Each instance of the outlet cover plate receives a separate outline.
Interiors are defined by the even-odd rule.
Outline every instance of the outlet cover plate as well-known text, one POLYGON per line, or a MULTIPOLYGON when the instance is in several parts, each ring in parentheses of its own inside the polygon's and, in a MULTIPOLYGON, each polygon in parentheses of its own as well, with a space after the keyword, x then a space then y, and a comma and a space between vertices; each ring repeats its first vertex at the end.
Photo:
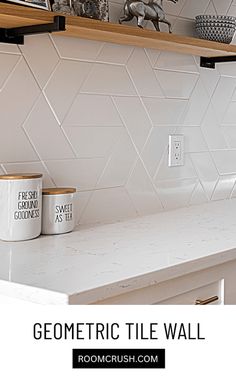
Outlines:
POLYGON ((169 146, 168 165, 169 167, 178 166, 183 166, 184 164, 184 135, 169 135, 169 146))

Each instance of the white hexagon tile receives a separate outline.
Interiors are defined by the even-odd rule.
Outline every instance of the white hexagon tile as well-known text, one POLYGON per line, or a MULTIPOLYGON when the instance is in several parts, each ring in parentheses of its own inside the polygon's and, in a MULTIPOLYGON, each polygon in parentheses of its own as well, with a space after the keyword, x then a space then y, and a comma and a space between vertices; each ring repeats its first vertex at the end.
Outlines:
MULTIPOLYGON (((0 172, 42 172, 44 176, 44 186, 75 186, 78 191, 78 221, 82 224, 113 221, 205 202, 211 200, 225 200, 236 196, 236 64, 220 64, 215 71, 199 68, 199 58, 173 53, 58 36, 38 35, 33 37, 27 37, 25 45, 20 47, 0 44, 0 172), (185 164, 181 167, 169 168, 167 163, 168 139, 169 134, 182 134, 185 138, 185 164)), ((193 34, 193 18, 200 13, 226 14, 236 13, 236 1, 212 1, 179 0, 177 5, 165 2, 166 11, 176 31, 193 34)), ((117 22, 125 0, 110 0, 111 21, 117 22)))

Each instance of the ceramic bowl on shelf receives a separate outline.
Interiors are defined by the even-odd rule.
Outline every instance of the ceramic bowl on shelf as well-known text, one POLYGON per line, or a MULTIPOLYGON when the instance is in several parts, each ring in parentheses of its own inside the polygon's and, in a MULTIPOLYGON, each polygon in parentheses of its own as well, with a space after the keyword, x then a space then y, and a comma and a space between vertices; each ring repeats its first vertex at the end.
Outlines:
POLYGON ((230 16, 203 15, 198 15, 200 16, 196 16, 196 31, 199 38, 228 44, 232 41, 235 31, 236 21, 236 17, 230 16))

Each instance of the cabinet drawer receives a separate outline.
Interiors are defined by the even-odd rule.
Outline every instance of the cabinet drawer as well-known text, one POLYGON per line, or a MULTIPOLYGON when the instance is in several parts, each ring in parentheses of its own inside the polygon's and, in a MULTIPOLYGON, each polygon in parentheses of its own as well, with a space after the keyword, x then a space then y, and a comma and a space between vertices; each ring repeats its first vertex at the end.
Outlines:
POLYGON ((199 287, 195 289, 188 291, 178 295, 159 302, 154 305, 193 305, 200 304, 204 305, 208 304, 215 305, 223 305, 224 301, 223 292, 224 280, 222 279, 213 283, 199 287))

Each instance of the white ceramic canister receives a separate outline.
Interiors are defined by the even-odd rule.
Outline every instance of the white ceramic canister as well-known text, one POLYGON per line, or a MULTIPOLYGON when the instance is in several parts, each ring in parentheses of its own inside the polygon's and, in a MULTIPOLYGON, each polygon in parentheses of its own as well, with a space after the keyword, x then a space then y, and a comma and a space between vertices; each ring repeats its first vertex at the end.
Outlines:
POLYGON ((35 238, 41 234, 41 216, 42 194, 42 174, 18 174, 14 174, 0 175, 0 239, 7 241, 21 241, 35 238))
POLYGON ((75 207, 74 198, 76 190, 75 188, 47 188, 42 191, 43 196, 42 217, 42 234, 58 234, 65 233, 73 231, 75 224, 75 212, 74 205, 75 207))

